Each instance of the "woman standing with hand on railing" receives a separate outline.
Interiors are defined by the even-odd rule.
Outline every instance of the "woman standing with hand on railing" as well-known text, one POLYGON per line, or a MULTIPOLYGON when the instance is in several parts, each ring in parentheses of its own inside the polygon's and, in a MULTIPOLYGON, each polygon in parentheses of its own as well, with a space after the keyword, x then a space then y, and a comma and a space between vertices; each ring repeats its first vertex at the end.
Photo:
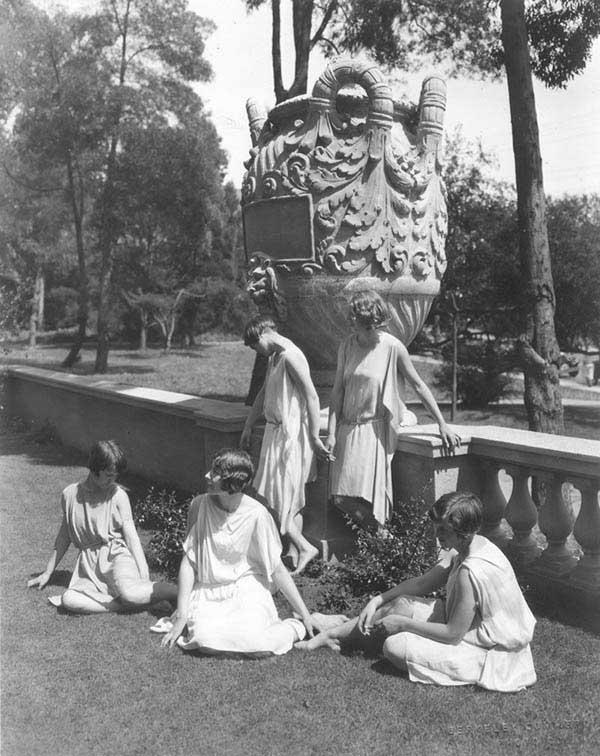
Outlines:
POLYGON ((407 349, 399 340, 383 330, 389 318, 387 307, 379 295, 371 290, 355 293, 350 302, 350 318, 354 331, 339 347, 336 377, 331 397, 326 447, 334 459, 331 467, 330 490, 336 506, 360 521, 383 523, 390 516, 392 508, 391 460, 395 452, 399 427, 411 424, 407 417, 412 415, 403 404, 399 391, 404 377, 408 381, 439 425, 440 436, 447 453, 460 445, 460 438, 446 423, 431 392, 412 365, 407 349))

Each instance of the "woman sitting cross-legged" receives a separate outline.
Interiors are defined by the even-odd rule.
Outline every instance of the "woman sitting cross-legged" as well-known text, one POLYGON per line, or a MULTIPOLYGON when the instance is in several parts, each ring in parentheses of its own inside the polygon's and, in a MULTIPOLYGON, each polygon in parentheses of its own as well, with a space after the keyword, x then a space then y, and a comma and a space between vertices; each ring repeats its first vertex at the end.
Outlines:
POLYGON ((453 550, 449 558, 441 561, 420 577, 409 579, 369 601, 358 618, 322 633, 310 640, 298 643, 297 647, 310 650, 323 646, 339 648, 342 642, 366 646, 371 634, 379 634, 383 642, 383 653, 393 665, 408 672, 411 681, 444 685, 476 684, 488 689, 506 692, 518 691, 537 682, 530 647, 535 620, 524 599, 511 566, 502 552, 486 538, 477 534, 482 522, 482 505, 475 495, 466 491, 443 495, 428 512, 442 548, 453 550), (420 598, 446 586, 446 600, 420 598))
POLYGON ((254 469, 248 453, 236 450, 223 450, 215 456, 208 476, 209 492, 192 501, 191 510, 195 518, 183 546, 184 553, 179 572, 177 612, 156 630, 167 631, 161 645, 171 647, 176 643, 184 650, 194 650, 209 654, 243 654, 252 656, 279 655, 289 651, 294 643, 317 629, 290 575, 281 561, 281 542, 273 518, 264 506, 243 492, 252 480, 254 469), (300 619, 280 620, 271 593, 271 587, 280 589, 300 619), (181 636, 187 624, 187 635, 181 636))

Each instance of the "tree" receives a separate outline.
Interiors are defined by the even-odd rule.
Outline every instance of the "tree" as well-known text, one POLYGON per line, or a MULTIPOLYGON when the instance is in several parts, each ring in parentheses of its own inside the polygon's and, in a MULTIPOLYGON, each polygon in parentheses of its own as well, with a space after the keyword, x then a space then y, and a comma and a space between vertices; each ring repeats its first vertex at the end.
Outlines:
MULTIPOLYGON (((281 49, 281 23, 280 0, 271 0, 272 20, 272 42, 271 53, 274 81, 274 90, 277 103, 307 92, 309 59, 311 50, 319 43, 338 51, 333 42, 325 37, 325 32, 340 11, 340 6, 344 4, 338 0, 327 0, 323 3, 316 0, 292 0, 292 18, 295 55, 294 78, 290 87, 286 89, 283 83, 281 49), (316 28, 313 34, 313 20, 316 28)), ((247 9, 252 10, 265 4, 268 0, 246 0, 247 9)))
POLYGON ((599 243, 600 235, 600 197, 596 195, 568 196, 557 199, 549 199, 547 221, 556 297, 556 321, 557 337, 563 349, 576 351, 589 345, 600 347, 600 265, 599 243))
POLYGON ((15 41, 15 55, 3 57, 4 70, 15 71, 16 84, 9 91, 16 94, 14 134, 22 152, 36 158, 40 172, 61 166, 66 180, 63 189, 71 207, 79 264, 80 318, 78 337, 68 361, 75 359, 86 330, 90 292, 88 250, 85 245, 86 232, 93 243, 93 251, 98 260, 98 345, 95 369, 101 373, 107 369, 112 278, 116 245, 120 232, 117 202, 119 162, 123 136, 131 125, 178 124, 200 112, 203 105, 189 83, 209 78, 211 69, 203 56, 205 38, 213 24, 188 11, 185 0, 103 0, 98 11, 88 14, 57 12, 52 18, 22 0, 12 2, 8 28, 15 41))
MULTIPOLYGON (((329 17, 334 45, 349 52, 368 49, 381 64, 394 66, 414 64, 415 56, 426 55, 438 62, 450 59, 450 70, 496 76, 504 65, 509 90, 518 203, 519 244, 528 305, 524 323, 522 360, 525 377, 525 399, 530 427, 535 430, 557 433, 564 429, 558 372, 560 356, 554 329, 555 300, 548 243, 538 129, 532 82, 532 71, 548 86, 562 86, 585 67, 594 40, 600 33, 600 5, 592 0, 532 0, 525 11, 524 0, 339 0, 329 17)), ((274 43, 274 73, 276 94, 278 90, 277 57, 274 43)), ((316 4, 297 1, 305 10, 317 8, 316 4)), ((275 37, 277 0, 272 0, 275 37)))

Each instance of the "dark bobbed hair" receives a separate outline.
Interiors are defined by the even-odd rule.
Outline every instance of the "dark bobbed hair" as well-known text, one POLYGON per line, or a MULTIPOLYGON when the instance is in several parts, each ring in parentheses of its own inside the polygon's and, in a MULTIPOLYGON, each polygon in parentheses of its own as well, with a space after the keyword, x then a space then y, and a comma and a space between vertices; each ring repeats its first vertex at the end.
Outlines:
POLYGON ((365 290, 355 293, 352 297, 350 303, 350 318, 365 328, 370 329, 374 329, 382 327, 388 322, 390 317, 388 307, 377 292, 370 290, 365 290))
POLYGON ((245 490, 252 480, 254 476, 254 466, 248 453, 244 451, 236 449, 223 449, 216 453, 212 459, 211 467, 211 471, 220 477, 220 481, 221 489, 230 494, 237 493, 245 490))
POLYGON ((127 461, 124 452, 116 441, 112 440, 102 440, 94 443, 90 450, 88 462, 88 469, 97 476, 102 471, 106 470, 120 474, 126 470, 127 466, 127 461))
POLYGON ((458 536, 471 537, 480 529, 483 518, 483 508, 480 499, 473 493, 466 491, 458 491, 443 495, 436 501, 428 513, 433 522, 437 524, 447 523, 455 532, 458 536))
POLYGON ((248 322, 245 327, 244 336, 244 344, 250 347, 254 346, 258 341, 261 335, 267 330, 277 331, 276 324, 272 318, 268 316, 257 316, 248 322))

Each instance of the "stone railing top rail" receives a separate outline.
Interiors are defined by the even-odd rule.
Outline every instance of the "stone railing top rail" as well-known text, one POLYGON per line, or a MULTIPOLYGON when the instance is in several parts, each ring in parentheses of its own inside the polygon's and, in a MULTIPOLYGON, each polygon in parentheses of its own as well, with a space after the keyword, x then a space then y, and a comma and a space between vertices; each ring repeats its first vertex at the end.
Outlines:
MULTIPOLYGON (((495 461, 502 467, 526 467, 536 472, 557 473, 575 477, 600 478, 600 441, 494 426, 455 426, 461 438, 461 446, 455 451, 455 456, 472 454, 495 461)), ((436 424, 402 428, 397 450, 428 457, 437 458, 445 456, 436 424)))
MULTIPOLYGON (((461 446, 455 451, 455 457, 472 454, 495 461, 501 467, 525 467, 536 472, 560 473, 566 476, 600 479, 600 442, 581 438, 561 436, 495 426, 454 426, 461 437, 461 446)), ((241 432, 249 410, 245 405, 192 395, 119 383, 103 377, 75 375, 46 369, 24 366, 14 366, 7 369, 8 375, 60 389, 102 397, 128 405, 148 408, 173 415, 192 416, 196 424, 204 427, 236 433, 241 432)), ((444 453, 436 424, 403 427, 398 444, 398 451, 430 458, 442 458, 444 453)), ((326 429, 326 411, 322 411, 321 430, 326 429)))
POLYGON ((103 396, 108 399, 132 406, 146 407, 172 415, 192 415, 196 424, 204 427, 231 432, 242 432, 249 408, 242 404, 146 387, 141 387, 112 381, 108 378, 96 376, 82 376, 35 367, 10 366, 6 369, 8 375, 56 388, 89 395, 103 396))

